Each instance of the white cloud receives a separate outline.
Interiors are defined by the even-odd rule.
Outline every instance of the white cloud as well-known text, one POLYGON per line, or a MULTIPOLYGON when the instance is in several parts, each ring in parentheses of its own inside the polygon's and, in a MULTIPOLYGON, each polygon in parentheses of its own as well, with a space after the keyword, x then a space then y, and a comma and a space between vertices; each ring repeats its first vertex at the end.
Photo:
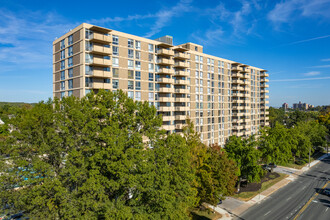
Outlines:
POLYGON ((172 7, 164 9, 162 9, 157 12, 152 14, 140 15, 139 14, 127 16, 128 17, 109 17, 98 19, 93 19, 86 22, 99 25, 103 25, 123 22, 126 21, 140 20, 151 19, 156 19, 154 23, 151 27, 149 32, 146 33, 144 37, 148 38, 153 36, 161 31, 165 26, 169 25, 172 18, 181 16, 185 13, 190 11, 194 8, 191 5, 192 0, 180 0, 177 4, 172 7))
POLYGON ((321 80, 330 79, 330 77, 320 77, 316 78, 307 78, 291 79, 283 79, 271 80, 271 82, 287 82, 302 81, 317 80, 321 80))
POLYGON ((303 74, 306 76, 314 76, 322 74, 318 71, 312 71, 307 73, 303 74))
POLYGON ((37 67, 42 68, 52 68, 52 42, 56 36, 62 35, 76 24, 70 24, 55 14, 49 13, 33 12, 33 11, 21 13, 0 9, 0 34, 0 64, 2 67, 0 73, 22 66, 26 69, 37 67))
POLYGON ((313 66, 310 68, 330 68, 330 65, 320 65, 318 66, 313 66))
POLYGON ((330 60, 330 58, 326 58, 328 59, 321 59, 322 62, 329 62, 330 60))
POLYGON ((273 10, 268 13, 268 19, 277 24, 284 23, 290 23, 296 18, 300 16, 309 17, 322 17, 329 18, 330 16, 329 9, 330 11, 330 0, 286 0, 276 4, 273 10))

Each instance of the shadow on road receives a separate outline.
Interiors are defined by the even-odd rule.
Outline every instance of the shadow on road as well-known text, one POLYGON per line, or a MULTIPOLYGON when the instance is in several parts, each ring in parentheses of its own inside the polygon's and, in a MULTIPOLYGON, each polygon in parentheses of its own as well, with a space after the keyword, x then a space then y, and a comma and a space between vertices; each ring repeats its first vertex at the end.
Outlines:
POLYGON ((322 203, 324 206, 329 208, 330 206, 330 201, 325 199, 319 199, 320 203, 322 203))

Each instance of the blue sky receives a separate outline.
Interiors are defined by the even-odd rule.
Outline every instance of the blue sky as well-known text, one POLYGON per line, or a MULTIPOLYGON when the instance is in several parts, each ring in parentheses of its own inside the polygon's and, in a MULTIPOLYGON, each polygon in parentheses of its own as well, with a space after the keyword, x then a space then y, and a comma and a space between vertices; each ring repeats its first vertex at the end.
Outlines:
POLYGON ((270 106, 279 106, 285 102, 291 104, 300 101, 316 105, 330 105, 330 0, 239 0, 217 1, 194 1, 190 0, 172 1, 130 1, 124 0, 99 2, 95 5, 93 1, 48 1, 0 0, 0 101, 13 101, 36 102, 52 97, 52 41, 66 32, 82 23, 86 22, 116 30, 154 39, 164 35, 170 35, 174 37, 174 43, 179 44, 187 42, 202 44, 206 53, 270 70, 270 106))

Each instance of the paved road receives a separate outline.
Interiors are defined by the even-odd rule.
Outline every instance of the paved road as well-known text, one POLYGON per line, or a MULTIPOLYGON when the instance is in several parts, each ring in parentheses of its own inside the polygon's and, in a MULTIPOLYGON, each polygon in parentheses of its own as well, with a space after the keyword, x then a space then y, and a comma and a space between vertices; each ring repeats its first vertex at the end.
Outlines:
POLYGON ((276 219, 289 219, 300 220, 304 219, 330 220, 330 197, 319 193, 321 188, 330 188, 330 157, 328 157, 300 176, 295 181, 280 189, 264 201, 252 207, 242 214, 238 219, 253 220, 257 219, 260 220, 265 219, 269 220, 276 219))

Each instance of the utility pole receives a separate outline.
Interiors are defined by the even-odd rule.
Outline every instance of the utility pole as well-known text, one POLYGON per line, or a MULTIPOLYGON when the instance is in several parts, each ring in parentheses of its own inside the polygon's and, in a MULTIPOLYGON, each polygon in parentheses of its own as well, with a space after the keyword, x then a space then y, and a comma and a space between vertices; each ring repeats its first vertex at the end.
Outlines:
POLYGON ((311 147, 309 147, 309 168, 310 166, 310 157, 311 151, 311 147))

